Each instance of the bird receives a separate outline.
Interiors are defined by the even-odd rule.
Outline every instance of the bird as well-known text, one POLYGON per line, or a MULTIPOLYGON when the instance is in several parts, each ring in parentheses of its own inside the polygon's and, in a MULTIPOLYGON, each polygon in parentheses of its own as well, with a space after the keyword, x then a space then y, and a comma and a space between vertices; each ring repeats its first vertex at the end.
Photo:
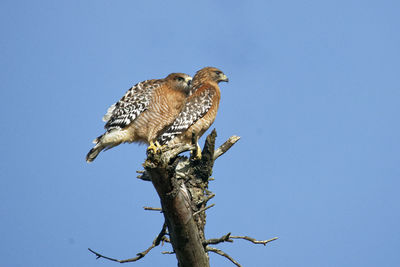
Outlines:
POLYGON ((184 103, 190 92, 192 77, 184 73, 172 73, 162 79, 157 79, 147 80, 138 83, 129 89, 123 97, 117 102, 109 107, 103 118, 105 125, 106 132, 98 137, 93 142, 95 145, 89 152, 86 157, 86 162, 92 162, 102 150, 107 150, 122 143, 129 143, 136 142, 149 144, 148 149, 156 150, 158 143, 155 143, 158 137, 176 118, 183 107, 184 103))
MULTIPOLYGON (((181 111, 172 124, 161 134, 157 140, 162 145, 166 145, 170 146, 181 143, 186 144, 191 144, 193 132, 195 134, 198 140, 212 124, 216 117, 219 105, 221 95, 219 85, 220 82, 228 82, 229 80, 227 76, 219 69, 214 67, 206 67, 197 71, 192 81, 192 85, 190 89, 190 96, 188 96, 181 111)), ((201 158, 201 150, 197 142, 197 154, 195 158, 201 158)))

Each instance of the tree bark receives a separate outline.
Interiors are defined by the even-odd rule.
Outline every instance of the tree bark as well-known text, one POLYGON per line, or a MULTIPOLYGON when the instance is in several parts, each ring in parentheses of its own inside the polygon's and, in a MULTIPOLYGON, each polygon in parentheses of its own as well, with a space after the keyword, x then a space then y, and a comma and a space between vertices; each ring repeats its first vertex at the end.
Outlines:
POLYGON ((189 196, 189 192, 185 188, 183 183, 180 184, 168 170, 167 166, 160 162, 161 165, 153 165, 154 161, 151 163, 146 163, 146 169, 157 192, 160 198, 162 209, 169 232, 171 243, 177 258, 179 267, 209 267, 209 259, 202 242, 199 231, 194 219, 189 196))
MULTIPOLYGON (((149 247, 132 258, 122 260, 105 256, 89 248, 97 257, 121 263, 133 262, 142 258, 161 243, 167 242, 171 243, 178 262, 178 267, 210 267, 208 252, 216 253, 226 258, 238 267, 242 266, 229 255, 220 249, 210 246, 225 242, 232 243, 234 239, 243 239, 256 244, 266 244, 277 239, 276 237, 268 240, 259 240, 246 236, 233 236, 229 233, 219 238, 206 239, 204 233, 206 222, 206 210, 214 206, 214 204, 207 206, 207 202, 216 195, 207 189, 210 178, 215 160, 226 152, 234 144, 241 138, 232 135, 225 143, 215 150, 216 131, 213 130, 206 140, 200 159, 177 156, 182 152, 191 150, 193 155, 197 155, 197 138, 193 136, 192 144, 183 144, 172 147, 158 148, 156 152, 148 151, 147 159, 143 165, 145 169, 138 178, 152 182, 159 196, 165 222, 160 232, 149 247)), ((159 210, 159 208, 145 207, 146 210, 159 210)))
MULTIPOLYGON (((159 153, 153 154, 149 154, 144 166, 148 175, 154 186, 160 198, 162 208, 168 229, 172 245, 177 258, 179 267, 209 267, 209 259, 207 251, 205 247, 205 239, 204 230, 206 222, 206 215, 205 210, 207 202, 213 197, 207 189, 208 185, 208 180, 211 174, 215 158, 214 155, 216 133, 215 129, 207 138, 202 153, 201 159, 197 159, 184 157, 177 157, 180 151, 186 149, 184 148, 175 150, 175 154, 168 150, 168 154, 159 153)), ((197 140, 194 136, 193 141, 192 148, 197 149, 195 143, 197 140)))

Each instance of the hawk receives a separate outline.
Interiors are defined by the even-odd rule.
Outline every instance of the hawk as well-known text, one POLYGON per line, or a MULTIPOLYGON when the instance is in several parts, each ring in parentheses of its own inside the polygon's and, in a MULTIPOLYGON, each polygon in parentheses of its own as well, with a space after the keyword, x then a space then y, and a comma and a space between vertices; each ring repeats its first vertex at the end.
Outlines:
POLYGON ((129 143, 136 142, 150 144, 149 149, 156 149, 154 143, 158 137, 174 120, 178 115, 182 108, 186 99, 190 92, 190 85, 192 77, 183 73, 173 73, 162 79, 146 80, 135 85, 127 91, 125 95, 116 103, 111 105, 103 119, 106 123, 105 126, 106 132, 93 141, 95 145, 89 152, 86 157, 86 162, 92 162, 102 150, 107 150, 122 143, 128 142, 129 143))
MULTIPOLYGON (((162 145, 166 144, 171 145, 179 143, 191 143, 193 132, 198 138, 201 137, 214 121, 218 110, 220 98, 220 90, 218 84, 221 82, 228 82, 229 80, 227 76, 220 70, 214 67, 205 67, 197 72, 193 78, 191 91, 191 95, 186 100, 184 107, 169 128, 164 131, 157 140, 162 145)), ((198 150, 197 158, 201 157, 199 145, 197 144, 198 150)))

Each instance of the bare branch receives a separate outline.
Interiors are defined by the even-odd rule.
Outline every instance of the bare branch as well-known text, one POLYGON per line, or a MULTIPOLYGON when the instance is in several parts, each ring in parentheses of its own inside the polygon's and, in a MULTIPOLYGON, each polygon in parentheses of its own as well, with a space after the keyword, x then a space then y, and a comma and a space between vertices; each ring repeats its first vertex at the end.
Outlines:
POLYGON ((184 267, 205 267, 209 266, 208 252, 212 252, 227 258, 236 266, 242 266, 225 252, 210 245, 228 242, 232 243, 236 239, 243 239, 258 244, 266 244, 277 239, 259 240, 246 236, 231 236, 231 232, 218 238, 205 240, 204 229, 206 222, 206 211, 216 204, 206 205, 216 195, 208 190, 208 183, 213 180, 212 173, 214 161, 229 150, 241 137, 232 135, 226 142, 216 149, 215 145, 216 133, 215 128, 207 137, 202 152, 198 144, 198 137, 192 134, 192 144, 178 144, 160 147, 155 151, 151 150, 147 152, 147 158, 143 165, 145 170, 137 171, 139 180, 151 181, 160 198, 162 208, 144 206, 144 210, 157 211, 162 212, 165 219, 162 229, 149 247, 132 258, 121 260, 105 256, 89 248, 90 252, 96 255, 97 259, 102 258, 112 261, 121 263, 137 261, 145 256, 155 247, 169 242, 173 247, 172 251, 163 251, 162 254, 175 254, 178 261, 178 265, 184 267), (190 158, 178 155, 186 151, 191 151, 190 158), (201 157, 198 156, 201 151, 201 157))
POLYGON ((164 251, 160 253, 164 254, 175 254, 175 252, 171 251, 164 251))
POLYGON ((154 211, 158 211, 162 212, 162 209, 160 208, 149 207, 145 206, 144 208, 143 206, 144 210, 154 211))
POLYGON ((203 244, 204 245, 214 244, 218 244, 224 242, 233 242, 233 240, 229 239, 231 233, 229 233, 219 238, 209 239, 204 241, 203 244))
POLYGON ((241 265, 230 256, 221 250, 219 249, 208 246, 206 246, 206 251, 208 251, 213 252, 226 258, 232 262, 234 264, 239 267, 241 267, 241 265))
POLYGON ((162 229, 157 237, 153 242, 153 245, 154 243, 157 247, 158 246, 166 234, 167 225, 165 221, 162 228, 162 229))
POLYGON ((199 205, 203 203, 207 203, 208 201, 214 197, 215 197, 215 195, 213 192, 212 194, 208 196, 202 200, 197 203, 197 205, 199 205))
POLYGON ((117 262, 122 263, 133 262, 138 260, 144 257, 151 249, 155 247, 155 246, 153 243, 149 248, 142 252, 138 253, 137 252, 137 256, 133 258, 122 260, 111 258, 103 255, 99 253, 92 250, 93 249, 88 248, 88 250, 96 255, 98 257, 95 259, 103 258, 108 260, 117 262))
POLYGON ((195 216, 202 212, 206 211, 206 210, 215 206, 215 204, 211 204, 211 205, 201 209, 194 213, 193 212, 193 216, 195 216))
POLYGON ((271 239, 267 240, 262 240, 260 241, 250 237, 246 236, 231 236, 231 233, 229 233, 219 238, 209 239, 204 241, 203 244, 203 245, 216 244, 224 242, 233 242, 232 238, 233 239, 242 239, 250 241, 255 244, 261 244, 265 245, 268 243, 278 239, 278 237, 275 237, 271 239))
POLYGON ((166 243, 171 243, 170 239, 164 236, 162 239, 162 246, 164 245, 164 241, 166 243))
POLYGON ((96 259, 102 258, 110 260, 110 261, 121 262, 121 260, 116 259, 105 256, 98 253, 89 248, 88 249, 89 251, 96 255, 96 259))
POLYGON ((255 244, 263 244, 264 246, 268 243, 278 239, 278 237, 275 237, 271 239, 267 240, 262 240, 260 241, 250 237, 246 236, 230 236, 230 238, 235 239, 242 239, 247 240, 255 244))
POLYGON ((123 260, 119 260, 114 258, 108 257, 101 254, 92 250, 93 249, 88 248, 89 251, 96 255, 97 258, 95 259, 103 258, 108 260, 117 262, 122 263, 133 262, 138 260, 142 258, 147 254, 151 251, 150 250, 159 245, 161 241, 165 238, 166 230, 166 223, 164 223, 163 227, 158 236, 153 240, 152 244, 149 248, 142 252, 137 253, 137 256, 133 258, 123 260))
POLYGON ((217 149, 215 150, 214 155, 214 160, 215 160, 229 150, 240 138, 239 136, 231 136, 228 140, 217 149))

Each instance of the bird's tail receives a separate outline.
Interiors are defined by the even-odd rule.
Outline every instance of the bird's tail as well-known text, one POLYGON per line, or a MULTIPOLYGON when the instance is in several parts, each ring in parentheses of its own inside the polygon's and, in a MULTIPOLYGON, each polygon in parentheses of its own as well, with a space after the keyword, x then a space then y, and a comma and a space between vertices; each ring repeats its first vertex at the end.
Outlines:
POLYGON ((101 151, 106 150, 107 150, 124 142, 126 142, 126 139, 124 139, 126 135, 127 134, 123 131, 119 130, 115 130, 111 131, 108 131, 102 135, 96 138, 93 142, 95 145, 89 152, 86 157, 86 161, 89 163, 93 161, 98 155, 101 151))
POLYGON ((89 163, 93 161, 98 155, 102 150, 106 148, 107 147, 101 142, 103 135, 102 135, 98 137, 92 142, 95 144, 96 144, 88 153, 86 156, 86 161, 89 163))

